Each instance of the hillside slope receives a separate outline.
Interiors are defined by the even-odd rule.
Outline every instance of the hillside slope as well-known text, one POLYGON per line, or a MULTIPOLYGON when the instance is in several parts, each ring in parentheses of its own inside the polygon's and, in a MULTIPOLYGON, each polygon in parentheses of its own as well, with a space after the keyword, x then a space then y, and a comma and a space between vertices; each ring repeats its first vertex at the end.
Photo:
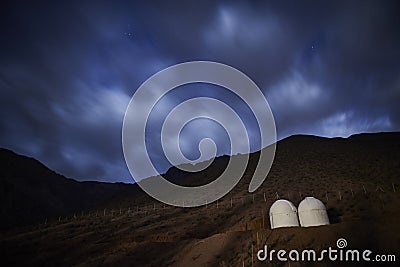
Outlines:
POLYGON ((69 214, 101 205, 108 202, 113 199, 124 197, 138 192, 137 186, 133 185, 101 183, 99 182, 78 182, 72 179, 69 179, 49 169, 41 163, 34 159, 19 155, 9 150, 4 149, 0 149, 0 199, 1 203, 0 214, 2 218, 0 228, 10 228, 46 220, 57 216, 69 214))
MULTIPOLYGON (((366 249, 379 253, 396 255, 399 261, 400 233, 398 226, 400 215, 400 133, 358 134, 345 139, 341 138, 330 139, 312 136, 293 136, 278 142, 276 156, 272 169, 262 186, 252 195, 247 190, 258 155, 252 154, 248 169, 238 185, 228 194, 217 202, 198 208, 178 208, 166 206, 142 194, 111 201, 106 205, 92 209, 76 217, 66 217, 26 229, 3 232, 0 242, 0 251, 6 252, 5 263, 9 265, 52 265, 69 266, 73 265, 134 266, 285 266, 285 262, 259 262, 254 254, 266 244, 271 249, 310 249, 321 250, 330 246, 335 248, 337 238, 346 238, 349 248, 366 249), (304 228, 285 228, 270 230, 268 212, 270 206, 278 198, 290 199, 296 206, 306 196, 315 196, 324 202, 328 209, 331 225, 327 226, 304 228)), ((201 184, 222 171, 229 157, 218 158, 208 169, 198 173, 188 174, 173 168, 166 173, 167 178, 185 184, 201 184)), ((329 262, 299 263, 292 262, 291 266, 354 266, 349 262, 329 262)), ((395 261, 382 266, 397 266, 395 261)), ((359 266, 365 266, 365 262, 361 262, 359 266)))

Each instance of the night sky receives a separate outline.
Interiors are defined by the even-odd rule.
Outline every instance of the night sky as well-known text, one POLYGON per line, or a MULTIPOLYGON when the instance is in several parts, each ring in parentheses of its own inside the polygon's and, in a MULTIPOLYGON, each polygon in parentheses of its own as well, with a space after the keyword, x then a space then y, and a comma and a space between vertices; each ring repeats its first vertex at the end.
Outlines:
MULTIPOLYGON (((227 1, 163 2, 143 5, 126 2, 74 1, 25 2, 12 1, 0 7, 0 146, 37 159, 56 171, 77 180, 88 180, 133 182, 122 157, 121 130, 125 110, 133 93, 150 76, 171 65, 194 60, 210 60, 230 65, 244 72, 261 88, 271 107, 276 121, 278 140, 293 134, 309 134, 330 137, 345 137, 358 132, 400 131, 400 6, 394 1, 286 1, 245 3, 227 1)), ((225 89, 205 84, 193 84, 178 88, 162 99, 156 107, 148 123, 147 144, 152 158, 160 172, 164 172, 169 166, 162 154, 159 133, 164 117, 173 107, 187 99, 200 96, 214 97, 227 103, 238 112, 245 123, 250 136, 252 152, 260 148, 258 133, 254 119, 245 105, 225 89)), ((229 143, 225 132, 221 126, 204 119, 193 121, 182 131, 181 149, 187 157, 194 159, 199 156, 198 143, 204 137, 214 138, 220 156, 229 152, 229 143)))

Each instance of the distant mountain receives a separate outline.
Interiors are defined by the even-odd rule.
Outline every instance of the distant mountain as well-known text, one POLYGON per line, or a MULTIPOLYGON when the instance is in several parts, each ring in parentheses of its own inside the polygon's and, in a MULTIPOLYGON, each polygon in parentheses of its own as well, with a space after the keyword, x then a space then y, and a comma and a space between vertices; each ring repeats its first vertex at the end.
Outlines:
MULTIPOLYGON (((264 184, 277 177, 283 181, 292 181, 296 183, 305 179, 315 179, 329 177, 333 179, 348 178, 356 178, 360 181, 369 180, 379 181, 380 179, 391 180, 399 180, 400 160, 400 132, 385 132, 383 133, 368 133, 356 134, 346 138, 330 138, 308 135, 293 135, 282 140, 277 143, 275 158, 270 172, 264 184), (369 174, 377 172, 374 177, 369 174)), ((171 167, 164 176, 167 180, 186 186, 196 186, 208 183, 220 175, 228 164, 229 156, 223 156, 215 159, 208 169, 194 173, 183 171, 176 167, 171 167)), ((247 169, 240 184, 245 183, 247 187, 253 172, 258 163, 259 152, 251 153, 247 169)))
MULTIPOLYGON (((47 218, 56 217, 116 202, 127 197, 135 196, 143 201, 149 200, 137 186, 119 183, 85 182, 80 182, 70 179, 51 170, 35 159, 20 155, 9 150, 0 148, 0 200, 2 204, 0 210, 2 218, 0 225, 1 229, 43 221, 47 218)), ((395 171, 399 161, 393 159, 399 158, 400 144, 400 133, 387 133, 359 134, 344 138, 328 138, 306 135, 297 135, 289 137, 278 142, 275 160, 267 181, 275 179, 277 167, 285 166, 284 172, 291 172, 278 179, 293 181, 318 176, 324 177, 332 173, 337 176, 340 172, 346 177, 350 173, 364 173, 377 166, 370 163, 374 156, 385 165, 397 165, 385 167, 395 171)), ((172 182, 186 186, 198 186, 212 181, 223 172, 229 161, 229 156, 216 157, 212 164, 205 170, 194 173, 186 172, 172 166, 163 176, 172 182)), ((251 153, 247 170, 236 189, 243 183, 243 191, 247 187, 252 173, 258 162, 259 152, 251 153)))
POLYGON ((115 184, 95 182, 78 182, 72 179, 67 178, 51 170, 35 159, 20 155, 6 149, 0 149, 0 203, 1 201, 0 214, 1 218, 0 223, 0 228, 8 228, 38 222, 43 222, 48 218, 57 217, 61 215, 71 214, 110 202, 112 200, 129 196, 136 194, 138 191, 137 185, 115 184))

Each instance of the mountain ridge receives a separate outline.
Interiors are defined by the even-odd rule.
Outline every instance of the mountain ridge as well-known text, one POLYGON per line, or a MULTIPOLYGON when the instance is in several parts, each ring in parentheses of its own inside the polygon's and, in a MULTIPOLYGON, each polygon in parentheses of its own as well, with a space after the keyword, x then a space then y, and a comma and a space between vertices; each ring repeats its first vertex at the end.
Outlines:
POLYGON ((111 200, 122 196, 121 195, 137 194, 138 190, 137 185, 114 184, 88 181, 80 182, 62 175, 52 170, 36 159, 18 154, 8 149, 0 149, 0 165, 1 171, 0 175, 1 209, 1 213, 2 219, 0 224, 0 228, 8 228, 25 225, 49 218, 69 214, 97 206, 106 203, 111 200))
MULTIPOLYGON (((1 166, 0 179, 0 188, 2 205, 1 212, 3 218, 0 228, 11 228, 15 226, 20 226, 42 221, 46 219, 66 215, 116 202, 120 199, 136 196, 142 198, 146 196, 137 184, 111 183, 92 181, 78 181, 64 176, 52 170, 36 159, 18 154, 8 149, 0 148, 0 162, 1 166)), ((310 154, 316 146, 327 147, 328 150, 334 150, 350 142, 352 146, 361 151, 367 147, 371 147, 368 155, 379 149, 379 145, 383 140, 387 142, 400 140, 400 132, 385 132, 381 133, 365 133, 353 135, 346 138, 330 138, 307 135, 293 135, 278 141, 275 161, 279 161, 282 153, 287 157, 299 157, 299 153, 310 154), (363 146, 359 148, 357 144, 361 142, 363 146), (292 145, 295 149, 290 148, 292 145)), ((198 186, 212 181, 223 171, 230 157, 226 155, 216 157, 210 167, 198 173, 188 173, 172 166, 163 176, 170 181, 183 186, 198 186)), ((250 178, 258 160, 258 152, 252 152, 243 182, 249 182, 250 178)), ((273 164, 270 175, 266 182, 275 176, 273 164)), ((321 154, 337 153, 321 150, 321 154)))

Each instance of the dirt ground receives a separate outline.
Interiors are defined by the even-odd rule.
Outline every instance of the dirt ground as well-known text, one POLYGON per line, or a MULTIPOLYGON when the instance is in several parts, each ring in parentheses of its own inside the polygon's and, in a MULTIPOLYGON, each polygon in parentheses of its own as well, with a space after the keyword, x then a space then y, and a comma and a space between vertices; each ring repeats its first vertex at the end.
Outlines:
POLYGON ((248 183, 251 177, 251 166, 235 189, 219 201, 199 208, 181 208, 166 206, 145 196, 130 198, 72 216, 50 219, 45 223, 1 232, 0 245, 4 266, 213 266, 368 266, 367 262, 332 262, 327 260, 320 262, 302 262, 258 261, 256 253, 266 245, 273 250, 312 249, 320 251, 329 247, 336 248, 336 241, 340 238, 346 239, 348 249, 371 250, 374 254, 395 255, 397 262, 378 264, 370 261, 370 266, 398 266, 400 241, 400 156, 399 137, 383 138, 379 135, 368 138, 364 136, 353 137, 349 139, 324 139, 301 136, 289 138, 278 143, 276 158, 271 171, 263 185, 253 194, 247 192, 248 183), (268 212, 271 205, 277 198, 289 199, 297 206, 306 195, 319 198, 327 207, 331 225, 305 228, 301 227, 270 229, 268 212))

